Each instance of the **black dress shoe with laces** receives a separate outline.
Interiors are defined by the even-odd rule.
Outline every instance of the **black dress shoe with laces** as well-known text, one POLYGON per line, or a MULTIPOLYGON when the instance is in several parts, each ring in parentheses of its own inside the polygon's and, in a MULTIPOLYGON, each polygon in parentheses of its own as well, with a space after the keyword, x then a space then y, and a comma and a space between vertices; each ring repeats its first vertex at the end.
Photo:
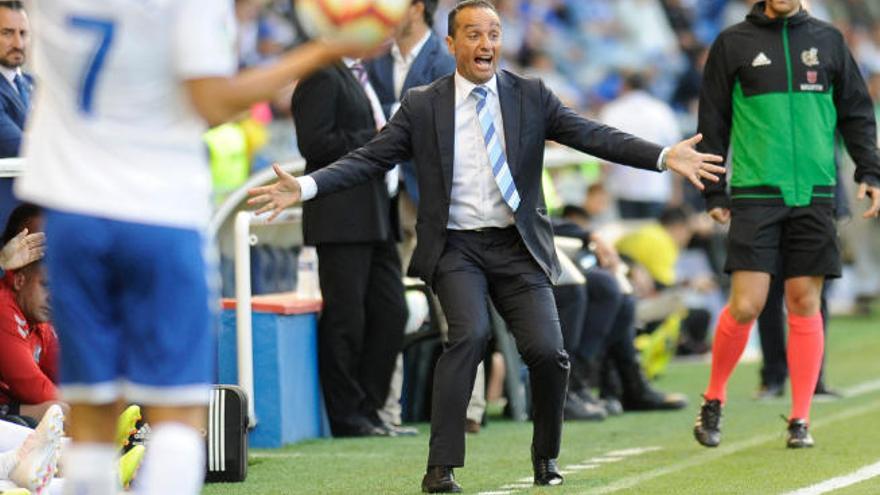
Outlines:
POLYGON ((722 406, 720 400, 709 400, 704 397, 704 401, 697 416, 694 428, 694 435, 696 440, 702 445, 708 447, 716 447, 720 444, 721 438, 720 426, 722 406))
POLYGON ((561 485, 564 480, 558 469, 557 460, 553 458, 544 458, 535 456, 533 452, 532 459, 534 474, 534 484, 540 486, 552 486, 561 485))
POLYGON ((452 467, 442 466, 429 466, 425 475, 423 478, 421 487, 423 493, 460 493, 462 490, 460 485, 455 481, 452 467))
POLYGON ((788 422, 788 430, 787 447, 792 449, 805 448, 809 448, 814 446, 814 441, 808 430, 808 423, 802 419, 790 419, 788 422))

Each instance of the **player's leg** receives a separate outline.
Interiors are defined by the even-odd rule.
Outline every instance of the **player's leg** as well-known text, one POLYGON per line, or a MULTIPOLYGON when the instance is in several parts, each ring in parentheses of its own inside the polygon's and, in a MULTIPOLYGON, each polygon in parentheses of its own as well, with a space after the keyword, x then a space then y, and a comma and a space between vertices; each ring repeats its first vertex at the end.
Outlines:
POLYGON ((197 494, 201 489, 204 476, 204 438, 199 432, 206 428, 207 409, 203 406, 149 406, 144 408, 145 417, 149 419, 152 429, 152 433, 143 468, 138 477, 137 490, 138 494, 197 494))
POLYGON ((138 478, 138 493, 194 495, 200 492, 204 476, 205 456, 204 438, 200 433, 205 427, 211 384, 214 378, 215 360, 213 336, 216 300, 213 284, 215 280, 212 251, 207 249, 202 235, 194 230, 143 225, 118 222, 121 254, 115 271, 127 281, 118 297, 127 345, 122 349, 126 399, 143 406, 145 418, 152 427, 151 440, 145 456, 143 469, 138 478))
POLYGON ((698 442, 707 447, 716 447, 721 441, 720 428, 721 408, 726 399, 727 383, 747 344, 750 329, 765 305, 772 275, 777 271, 777 262, 783 223, 789 212, 788 208, 778 206, 734 205, 731 209, 731 224, 727 242, 728 251, 725 270, 732 273, 731 292, 728 303, 720 313, 713 340, 711 373, 709 384, 704 393, 704 400, 693 431, 698 442))
POLYGON ((116 494, 118 490, 116 467, 117 452, 112 443, 117 412, 116 401, 122 392, 119 387, 118 346, 121 333, 113 306, 115 288, 110 275, 112 268, 109 261, 114 255, 114 235, 106 221, 98 218, 50 210, 46 214, 47 255, 46 259, 52 296, 53 317, 60 341, 60 390, 63 397, 72 407, 67 425, 72 441, 64 454, 64 461, 67 493, 116 494))
POLYGON ((793 448, 808 447, 814 444, 808 432, 810 407, 821 367, 824 349, 823 319, 820 311, 822 290, 824 279, 839 277, 841 273, 840 248, 831 204, 817 203, 807 207, 796 208, 786 223, 783 250, 785 285, 785 300, 788 311, 789 335, 787 356, 792 389, 792 407, 789 419, 789 435, 787 445, 793 448))
POLYGON ((712 368, 709 385, 703 394, 707 400, 718 400, 725 403, 727 382, 743 352, 749 336, 749 332, 755 320, 763 308, 770 285, 770 277, 769 273, 750 271, 733 272, 730 299, 720 315, 715 333, 712 352, 712 368))
POLYGON ((790 429, 795 428, 797 434, 790 437, 788 444, 792 448, 812 446, 812 439, 806 431, 812 399, 819 376, 824 349, 823 317, 819 311, 823 277, 797 277, 786 280, 786 303, 788 310, 789 333, 787 355, 789 371, 791 379, 792 406, 789 418, 790 429))

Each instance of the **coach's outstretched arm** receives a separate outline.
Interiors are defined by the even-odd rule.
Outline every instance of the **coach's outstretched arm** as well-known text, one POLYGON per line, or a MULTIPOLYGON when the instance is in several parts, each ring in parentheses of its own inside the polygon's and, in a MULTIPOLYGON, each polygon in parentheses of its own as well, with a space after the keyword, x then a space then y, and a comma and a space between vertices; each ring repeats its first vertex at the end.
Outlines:
POLYGON ((323 195, 350 188, 373 178, 382 176, 396 164, 408 161, 412 154, 410 107, 410 99, 405 96, 399 109, 383 129, 369 142, 362 147, 349 153, 332 164, 303 177, 296 178, 281 169, 276 163, 273 167, 279 181, 270 185, 249 189, 248 205, 258 206, 257 214, 272 212, 268 220, 272 220, 285 209, 301 201, 309 200, 319 194, 323 195))
POLYGON ((314 71, 345 56, 357 58, 375 48, 371 45, 355 44, 351 42, 321 41, 311 41, 287 52, 275 64, 247 69, 232 77, 211 77, 186 80, 185 84, 190 98, 197 112, 212 126, 222 124, 244 111, 252 104, 274 98, 277 92, 293 82, 310 74, 314 71))

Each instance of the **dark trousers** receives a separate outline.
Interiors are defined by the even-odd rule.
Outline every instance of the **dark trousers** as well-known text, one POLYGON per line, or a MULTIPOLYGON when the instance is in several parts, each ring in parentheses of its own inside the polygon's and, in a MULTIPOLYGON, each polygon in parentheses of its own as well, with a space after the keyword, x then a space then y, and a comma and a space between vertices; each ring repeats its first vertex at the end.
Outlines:
POLYGON ((385 403, 397 356, 401 349, 407 313, 398 252, 394 243, 390 241, 374 243, 339 244, 324 244, 317 246, 320 282, 324 305, 319 322, 318 349, 320 379, 333 435, 351 435, 363 430, 365 420, 377 420, 376 412, 385 403))
POLYGON ((585 284, 557 285, 552 287, 554 297, 560 321, 564 344, 564 348, 570 357, 575 357, 584 329, 584 321, 587 311, 587 290, 585 284))
MULTIPOLYGON (((758 319, 758 327, 763 358, 763 362, 760 373, 762 385, 783 385, 788 377, 786 346, 786 331, 787 325, 784 304, 784 281, 782 277, 776 276, 771 279, 771 283, 764 309, 758 319)), ((827 339, 828 323, 827 291, 830 284, 827 280, 823 287, 821 297, 821 313, 823 321, 823 331, 827 339)), ((823 355, 818 384, 824 386, 824 373, 825 357, 823 353, 823 355)))
POLYGON ((487 302, 490 298, 516 340, 517 348, 529 370, 532 395, 533 427, 532 450, 537 457, 556 458, 560 447, 564 400, 570 364, 563 343, 559 320, 549 279, 532 258, 515 228, 476 231, 449 231, 446 246, 437 266, 434 287, 448 322, 448 341, 436 366, 433 391, 431 436, 428 466, 464 466, 466 408, 474 384, 476 368, 484 356, 490 333, 490 318, 487 302))
POLYGON ((610 343, 616 342, 620 337, 612 334, 628 333, 627 325, 632 325, 632 318, 626 314, 622 314, 625 295, 621 292, 620 287, 613 274, 607 270, 598 267, 594 267, 586 272, 588 301, 588 308, 584 322, 584 329, 578 347, 577 356, 584 360, 600 359, 610 343), (629 322, 619 320, 630 318, 629 322))

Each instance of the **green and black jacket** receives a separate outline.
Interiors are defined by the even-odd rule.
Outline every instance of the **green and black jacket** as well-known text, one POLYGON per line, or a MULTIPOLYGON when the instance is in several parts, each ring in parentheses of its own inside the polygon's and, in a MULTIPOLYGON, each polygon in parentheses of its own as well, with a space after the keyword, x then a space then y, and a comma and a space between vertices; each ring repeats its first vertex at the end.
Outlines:
POLYGON ((880 186, 880 165, 874 111, 866 86, 840 32, 829 24, 813 18, 804 10, 786 19, 771 19, 764 15, 764 1, 757 3, 744 21, 723 31, 712 45, 705 69, 699 109, 699 131, 705 136, 697 149, 726 157, 729 150, 730 198, 727 192, 726 177, 719 184, 705 181, 707 208, 728 207, 731 201, 792 206, 804 206, 817 202, 832 202, 835 183, 835 132, 839 131, 856 165, 855 180, 880 186))

